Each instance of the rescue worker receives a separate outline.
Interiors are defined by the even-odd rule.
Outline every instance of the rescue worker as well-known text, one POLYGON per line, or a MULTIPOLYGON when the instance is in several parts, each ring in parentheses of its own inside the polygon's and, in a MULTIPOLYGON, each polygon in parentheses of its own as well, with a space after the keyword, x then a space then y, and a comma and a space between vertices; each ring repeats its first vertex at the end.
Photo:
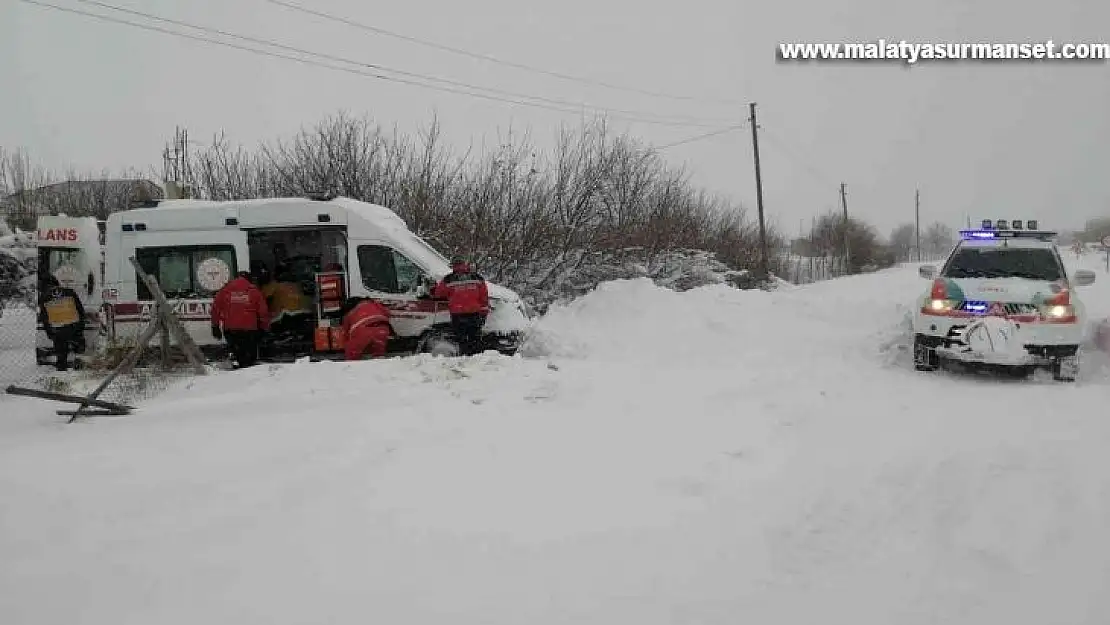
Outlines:
MULTIPOLYGON (((49 274, 44 283, 45 288, 39 298, 39 320, 43 325, 46 334, 52 341, 56 361, 55 366, 58 371, 67 371, 69 367, 69 356, 71 352, 82 353, 85 349, 84 333, 86 326, 86 314, 79 296, 73 289, 63 287, 55 276, 49 274)), ((75 355, 73 364, 77 367, 77 360, 75 355)))
POLYGON ((239 369, 249 367, 257 363, 262 334, 270 328, 270 318, 265 299, 260 291, 250 280, 250 272, 239 272, 236 278, 228 282, 215 296, 212 308, 211 328, 213 337, 218 340, 225 339, 239 369))
POLYGON ((294 279, 287 266, 279 265, 276 274, 276 279, 264 284, 260 289, 267 302, 271 315, 271 327, 275 334, 310 334, 311 318, 311 302, 304 294, 298 283, 294 279))
POLYGON ((481 352, 482 330, 489 312, 488 288, 485 279, 479 274, 473 271, 466 260, 457 256, 452 259, 452 271, 437 283, 433 289, 432 296, 438 299, 447 299, 453 330, 458 340, 463 355, 472 355, 481 352))
POLYGON ((345 360, 360 360, 368 350, 373 357, 381 357, 386 355, 390 335, 389 310, 377 301, 369 298, 357 297, 347 301, 341 327, 345 336, 345 360))

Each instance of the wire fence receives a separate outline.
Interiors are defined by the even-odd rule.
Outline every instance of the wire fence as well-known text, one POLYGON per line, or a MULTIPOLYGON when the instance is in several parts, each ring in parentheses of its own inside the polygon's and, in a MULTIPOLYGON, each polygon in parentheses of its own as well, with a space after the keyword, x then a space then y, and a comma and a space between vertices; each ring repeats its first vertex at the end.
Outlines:
MULTIPOLYGON (((86 335, 86 350, 82 353, 69 355, 67 361, 70 366, 67 371, 59 371, 56 366, 52 341, 40 330, 35 309, 22 302, 7 300, 0 312, 0 390, 13 386, 73 395, 85 395, 100 385, 134 347, 134 342, 111 342, 103 329, 93 326, 86 335)), ((99 397, 103 400, 132 406, 155 397, 177 384, 194 376, 179 357, 173 355, 165 362, 155 347, 147 351, 132 371, 118 375, 99 397)))

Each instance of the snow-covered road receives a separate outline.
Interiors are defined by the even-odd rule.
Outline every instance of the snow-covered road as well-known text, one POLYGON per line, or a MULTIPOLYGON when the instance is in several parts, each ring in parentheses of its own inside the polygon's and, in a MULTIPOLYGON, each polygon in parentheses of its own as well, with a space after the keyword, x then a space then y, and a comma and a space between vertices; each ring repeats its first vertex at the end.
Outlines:
MULTIPOLYGON (((0 402, 0 623, 26 624, 367 623, 823 623, 867 624, 1106 623, 1110 615, 1110 545, 1102 535, 1110 523, 1110 368, 1102 355, 1092 355, 1076 385, 915 373, 910 366, 904 316, 911 298, 925 286, 911 267, 767 294, 716 287, 678 294, 639 281, 612 283, 544 319, 531 358, 480 357, 459 361, 425 358, 267 367, 199 380, 151 402, 135 417, 62 426, 49 407, 23 398, 0 402)), ((1084 295, 1093 314, 1110 312, 1110 282, 1103 271, 1084 295)))

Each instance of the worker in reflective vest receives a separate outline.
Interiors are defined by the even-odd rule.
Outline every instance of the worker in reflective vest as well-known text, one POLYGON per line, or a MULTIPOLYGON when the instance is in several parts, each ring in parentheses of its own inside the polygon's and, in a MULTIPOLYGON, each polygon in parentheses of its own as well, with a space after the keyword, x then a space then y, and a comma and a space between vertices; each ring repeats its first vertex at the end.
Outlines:
POLYGON ((79 296, 71 288, 62 287, 56 276, 50 275, 46 279, 44 284, 45 288, 39 297, 39 320, 42 324, 47 335, 52 340, 56 361, 55 366, 58 371, 66 371, 69 367, 69 356, 71 352, 80 353, 85 350, 84 332, 86 327, 86 314, 79 296))
POLYGON ((352 298, 347 305, 348 312, 343 316, 342 326, 345 336, 345 360, 360 360, 368 350, 374 358, 386 355, 390 335, 389 310, 375 300, 367 298, 352 298))

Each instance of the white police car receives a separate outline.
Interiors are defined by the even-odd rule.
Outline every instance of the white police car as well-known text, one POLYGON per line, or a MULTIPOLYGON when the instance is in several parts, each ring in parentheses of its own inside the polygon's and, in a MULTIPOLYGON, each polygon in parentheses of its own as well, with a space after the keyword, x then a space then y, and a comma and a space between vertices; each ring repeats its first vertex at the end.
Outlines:
POLYGON ((920 371, 933 371, 945 360, 1002 367, 1027 374, 1037 367, 1048 367, 1057 381, 1074 381, 1079 369, 1078 349, 1082 342, 1087 313, 1074 288, 1094 283, 1095 273, 1081 269, 1069 276, 1054 242, 1055 232, 1038 231, 1036 221, 983 220, 981 229, 961 231, 961 238, 939 271, 933 266, 921 266, 919 274, 933 283, 914 305, 914 367, 920 371))

